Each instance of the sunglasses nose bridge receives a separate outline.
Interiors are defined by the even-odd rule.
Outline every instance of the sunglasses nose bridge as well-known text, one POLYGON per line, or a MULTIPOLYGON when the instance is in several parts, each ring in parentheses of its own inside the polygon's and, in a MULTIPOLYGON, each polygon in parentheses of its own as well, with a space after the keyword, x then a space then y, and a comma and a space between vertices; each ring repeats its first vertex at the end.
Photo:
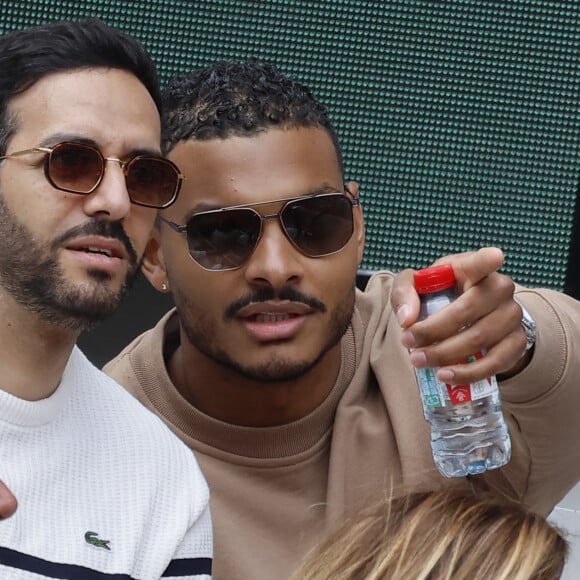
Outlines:
POLYGON ((273 219, 281 216, 281 212, 277 212, 277 213, 268 214, 262 215, 263 214, 258 214, 263 221, 270 219, 273 219))
POLYGON ((92 188, 90 192, 91 194, 93 192, 99 187, 103 180, 107 171, 108 166, 108 162, 113 162, 118 164, 123 174, 125 185, 126 188, 126 182, 127 172, 126 167, 129 162, 116 157, 106 157, 97 149, 94 150, 99 155, 101 162, 101 166, 100 171, 96 177, 96 182, 92 188))
POLYGON ((257 213, 260 218, 260 235, 256 243, 257 246, 263 233, 264 228, 264 224, 267 220, 278 219, 280 227, 285 236, 293 243, 287 232, 286 228, 284 224, 282 215, 284 210, 284 207, 278 212, 267 214, 263 214, 257 213))
POLYGON ((267 220, 277 219, 279 223, 279 227, 284 237, 289 241, 292 246, 302 252, 302 251, 290 234, 284 222, 284 211, 287 207, 287 203, 280 211, 274 213, 264 214, 257 212, 252 208, 252 211, 258 215, 260 220, 260 231, 255 243, 254 250, 257 248, 264 234, 264 225, 267 220))
POLYGON ((100 150, 95 148, 95 151, 99 156, 101 163, 100 171, 96 177, 96 181, 89 193, 93 193, 101 184, 107 172, 109 163, 117 163, 123 175, 123 183, 126 194, 131 203, 131 197, 128 190, 127 181, 127 174, 128 170, 127 168, 131 161, 132 160, 123 160, 117 157, 105 157, 100 150))
POLYGON ((104 157, 101 153, 103 168, 103 175, 106 170, 107 166, 107 162, 113 162, 118 164, 126 178, 127 175, 128 166, 131 160, 123 160, 119 158, 115 157, 104 157))

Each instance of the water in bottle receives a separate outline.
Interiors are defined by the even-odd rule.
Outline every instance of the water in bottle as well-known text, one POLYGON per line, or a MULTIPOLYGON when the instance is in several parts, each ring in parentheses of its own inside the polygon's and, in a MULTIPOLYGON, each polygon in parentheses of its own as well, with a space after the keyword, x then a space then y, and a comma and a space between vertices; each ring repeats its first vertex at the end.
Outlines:
MULTIPOLYGON (((424 416, 431 426, 431 443, 434 461, 441 473, 447 477, 461 477, 471 474, 477 474, 506 465, 511 455, 511 442, 501 409, 500 395, 495 375, 467 385, 447 385, 436 378, 436 368, 415 369, 423 404, 424 416)), ((457 297, 453 269, 449 264, 422 269, 416 272, 414 277, 415 287, 421 298, 421 308, 420 319, 424 319, 449 304, 457 297)), ((476 353, 461 363, 468 363, 482 357, 485 353, 476 353)))

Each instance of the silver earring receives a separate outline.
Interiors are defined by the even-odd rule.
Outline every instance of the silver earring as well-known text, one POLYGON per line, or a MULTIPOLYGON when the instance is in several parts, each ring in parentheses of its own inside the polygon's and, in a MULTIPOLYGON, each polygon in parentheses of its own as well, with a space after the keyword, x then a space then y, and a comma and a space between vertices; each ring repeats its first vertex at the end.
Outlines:
POLYGON ((166 283, 162 283, 161 285, 161 289, 163 292, 167 292, 168 290, 168 285, 166 283))

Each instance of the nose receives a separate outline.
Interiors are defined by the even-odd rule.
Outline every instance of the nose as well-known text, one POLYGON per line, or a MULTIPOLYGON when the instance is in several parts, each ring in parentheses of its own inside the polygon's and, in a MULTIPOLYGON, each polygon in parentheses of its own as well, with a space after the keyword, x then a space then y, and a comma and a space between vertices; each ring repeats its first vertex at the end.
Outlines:
POLYGON ((107 219, 111 221, 119 221, 126 217, 131 209, 131 203, 127 189, 125 177, 120 161, 115 158, 107 158, 104 173, 101 181, 95 190, 90 194, 86 196, 84 207, 86 214, 92 217, 98 217, 102 219, 107 219))
POLYGON ((290 284, 294 284, 303 278, 303 260, 307 259, 296 249, 288 239, 282 229, 279 219, 266 219, 263 223, 263 228, 261 237, 245 268, 245 277, 249 284, 255 286, 263 286, 267 285, 278 289, 290 284))

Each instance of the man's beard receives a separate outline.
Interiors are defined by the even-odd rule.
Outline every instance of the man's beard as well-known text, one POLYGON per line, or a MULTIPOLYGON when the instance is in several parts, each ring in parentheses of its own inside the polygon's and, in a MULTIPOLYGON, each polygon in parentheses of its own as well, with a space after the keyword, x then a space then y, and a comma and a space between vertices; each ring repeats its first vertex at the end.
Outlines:
MULTIPOLYGON (((215 325, 206 312, 186 296, 179 296, 179 292, 174 287, 174 297, 178 306, 180 324, 191 345, 198 349, 204 355, 218 364, 234 371, 246 378, 263 383, 293 381, 305 375, 316 366, 326 353, 339 343, 351 323, 355 292, 353 283, 352 290, 347 297, 330 315, 331 324, 327 329, 327 339, 319 352, 311 353, 311 357, 300 360, 289 360, 278 356, 252 366, 238 362, 222 349, 216 336, 215 325)), ((277 298, 304 303, 321 312, 326 312, 326 306, 316 299, 304 295, 290 288, 281 291, 277 298)), ((234 318, 237 311, 247 303, 264 301, 274 298, 274 290, 264 289, 230 306, 226 311, 226 318, 234 318)))
POLYGON ((66 232, 43 248, 25 225, 18 221, 0 196, 0 285, 11 295, 13 299, 43 320, 60 327, 80 332, 110 316, 118 307, 133 281, 139 265, 135 251, 120 223, 101 220, 92 220, 66 232), (107 284, 111 277, 107 272, 96 269, 87 272, 91 280, 81 283, 71 283, 56 261, 57 252, 64 242, 80 235, 100 235, 121 240, 129 254, 130 269, 121 288, 114 292, 107 284))

